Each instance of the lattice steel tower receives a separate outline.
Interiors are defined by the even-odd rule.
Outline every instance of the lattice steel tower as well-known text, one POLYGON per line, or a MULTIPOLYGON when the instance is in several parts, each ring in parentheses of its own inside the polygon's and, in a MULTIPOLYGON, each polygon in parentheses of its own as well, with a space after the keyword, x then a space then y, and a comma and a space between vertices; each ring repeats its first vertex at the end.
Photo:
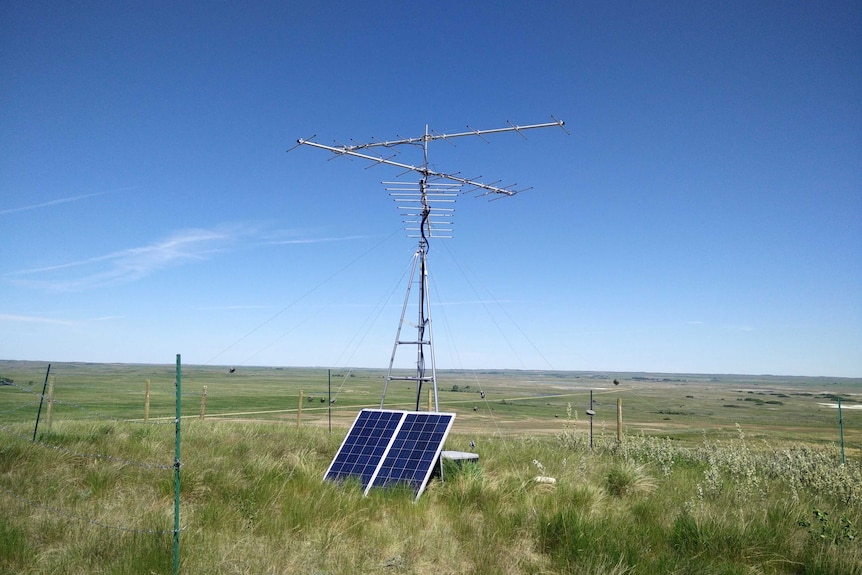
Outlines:
POLYGON ((523 136, 522 131, 558 126, 565 131, 564 122, 555 118, 553 122, 521 126, 510 124, 506 127, 486 130, 473 130, 449 134, 431 133, 426 125, 423 136, 358 144, 329 146, 306 139, 297 139, 297 146, 305 145, 326 150, 338 156, 348 156, 370 161, 374 165, 383 164, 403 169, 403 173, 418 173, 419 181, 383 182, 401 212, 409 237, 419 240, 413 259, 413 263, 385 382, 380 406, 383 407, 389 383, 397 380, 414 382, 416 387, 416 411, 420 410, 423 384, 432 384, 434 411, 439 411, 438 393, 429 298, 427 257, 430 238, 451 238, 455 200, 460 193, 478 192, 479 196, 511 196, 531 188, 513 189, 515 185, 497 186, 499 182, 485 183, 476 179, 463 178, 454 173, 446 173, 430 170, 428 162, 428 144, 436 140, 448 140, 469 136, 481 137, 504 132, 517 132, 523 136), (375 148, 396 149, 406 145, 421 146, 424 161, 418 166, 394 161, 392 156, 386 158, 372 153, 375 148), (394 368, 397 352, 403 346, 414 347, 416 356, 415 367, 408 375, 396 375, 394 368), (412 288, 418 284, 419 292, 415 300, 416 338, 402 339, 402 332, 411 302, 412 288))

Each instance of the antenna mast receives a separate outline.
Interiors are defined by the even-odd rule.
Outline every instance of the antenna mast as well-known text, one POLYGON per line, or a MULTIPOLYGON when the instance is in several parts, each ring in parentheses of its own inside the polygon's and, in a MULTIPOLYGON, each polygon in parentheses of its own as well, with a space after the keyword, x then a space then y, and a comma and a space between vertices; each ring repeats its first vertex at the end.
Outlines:
POLYGON ((475 130, 469 127, 470 131, 450 134, 435 134, 430 132, 427 125, 422 136, 389 141, 330 146, 315 142, 310 139, 299 139, 296 146, 305 145, 329 151, 336 157, 345 156, 371 161, 370 167, 383 164, 403 169, 403 173, 413 172, 419 175, 419 182, 383 182, 404 217, 405 228, 410 238, 418 239, 418 246, 414 255, 413 264, 382 395, 380 407, 383 407, 389 382, 398 380, 415 382, 416 387, 416 411, 420 410, 423 384, 431 384, 433 391, 434 411, 439 411, 438 393, 431 323, 427 260, 430 238, 450 238, 452 231, 453 204, 464 186, 468 186, 467 192, 478 192, 478 196, 511 196, 531 188, 514 189, 515 185, 498 186, 497 182, 486 183, 476 179, 463 178, 454 173, 447 173, 430 170, 428 162, 428 145, 432 141, 472 136, 486 139, 482 136, 506 132, 516 132, 526 139, 522 132, 537 128, 560 127, 565 131, 564 122, 555 118, 553 122, 520 126, 509 123, 508 127, 483 130, 475 130), (375 149, 384 148, 397 151, 403 145, 422 146, 423 162, 419 166, 393 161, 394 155, 387 157, 375 153, 375 149), (408 375, 394 375, 393 370, 397 351, 402 345, 415 347, 416 357, 415 370, 408 375), (418 284, 416 339, 402 339, 402 332, 414 282, 418 284))

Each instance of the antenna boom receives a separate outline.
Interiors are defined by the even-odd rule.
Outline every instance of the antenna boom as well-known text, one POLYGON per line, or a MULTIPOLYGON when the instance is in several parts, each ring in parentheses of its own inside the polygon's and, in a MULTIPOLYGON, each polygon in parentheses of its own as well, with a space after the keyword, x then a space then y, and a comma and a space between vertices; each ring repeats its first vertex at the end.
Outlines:
POLYGON ((501 128, 478 130, 473 129, 467 126, 471 131, 448 134, 426 134, 422 136, 388 141, 364 143, 348 146, 340 147, 345 151, 353 151, 377 147, 391 147, 408 144, 422 144, 429 141, 440 140, 445 140, 468 136, 480 136, 508 132, 518 132, 533 129, 552 127, 559 127, 565 130, 565 122, 557 119, 552 122, 520 126, 511 124, 507 127, 501 128))
MULTIPOLYGON (((515 195, 516 191, 491 185, 450 174, 431 170, 426 167, 421 167, 394 161, 390 158, 385 158, 362 153, 355 151, 355 147, 343 146, 339 147, 322 144, 302 139, 297 140, 298 145, 306 145, 330 151, 337 156, 345 155, 362 159, 372 162, 371 167, 380 164, 385 164, 401 168, 405 170, 419 173, 426 177, 432 177, 451 180, 460 184, 468 185, 485 190, 488 193, 495 193, 510 196, 515 195)), ((504 131, 511 131, 511 129, 500 129, 504 131)), ((468 133, 461 135, 472 135, 468 133)))
POLYGON ((514 189, 517 184, 499 185, 500 179, 487 184, 476 178, 465 178, 453 173, 445 173, 429 169, 428 156, 429 141, 445 140, 452 146, 452 139, 474 135, 486 142, 485 135, 514 132, 526 139, 523 133, 528 130, 551 127, 559 127, 568 134, 563 121, 552 117, 553 122, 520 126, 508 122, 508 127, 482 130, 477 130, 468 125, 469 131, 447 134, 430 133, 427 124, 423 136, 385 141, 374 140, 367 143, 325 145, 306 139, 298 139, 295 147, 305 145, 329 151, 332 159, 342 156, 357 158, 370 162, 366 169, 382 164, 399 168, 404 171, 398 177, 413 171, 421 176, 418 182, 383 182, 399 211, 409 237, 419 239, 405 297, 380 404, 382 410, 388 385, 392 381, 410 381, 416 383, 416 411, 419 411, 423 383, 432 384, 434 399, 434 411, 439 411, 428 280, 427 257, 430 238, 451 238, 454 210, 451 206, 459 194, 476 192, 480 196, 492 195, 494 199, 515 195, 530 188, 514 189), (410 377, 393 373, 397 348, 404 345, 413 346, 416 353, 415 370, 410 377), (394 161, 398 146, 413 145, 421 148, 424 160, 420 166, 394 161), (415 323, 405 320, 414 282, 419 285, 419 293, 414 302, 419 319, 415 323), (416 329, 416 339, 402 339, 401 332, 406 322, 416 329), (393 155, 384 158, 382 151, 368 152, 376 148, 387 148, 393 155))

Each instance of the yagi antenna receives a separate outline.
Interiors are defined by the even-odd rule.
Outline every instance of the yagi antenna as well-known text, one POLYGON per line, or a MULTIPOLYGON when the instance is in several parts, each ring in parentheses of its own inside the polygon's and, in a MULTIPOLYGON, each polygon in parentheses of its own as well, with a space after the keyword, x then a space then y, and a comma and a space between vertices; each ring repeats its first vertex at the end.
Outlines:
POLYGON ((510 123, 509 127, 483 130, 473 130, 466 132, 443 134, 429 133, 427 125, 424 136, 387 141, 376 141, 351 145, 331 146, 315 142, 310 139, 298 139, 296 147, 305 145, 326 150, 337 156, 349 156, 367 160, 374 166, 381 164, 386 164, 423 175, 426 180, 430 177, 446 179, 465 185, 469 185, 477 189, 483 189, 488 194, 500 194, 510 196, 518 193, 512 190, 460 177, 453 173, 446 173, 429 170, 427 159, 428 143, 437 140, 448 140, 468 136, 477 136, 488 142, 483 136, 506 132, 516 132, 525 137, 522 132, 527 130, 551 127, 560 127, 568 134, 564 126, 564 121, 555 119, 554 122, 521 126, 515 125, 510 123), (381 147, 392 148, 409 144, 422 145, 424 153, 424 162, 420 166, 393 161, 394 156, 386 157, 367 154, 361 151, 381 147))
POLYGON ((456 172, 441 172, 428 168, 428 146, 431 141, 443 140, 454 146, 452 140, 467 136, 478 137, 487 143, 485 136, 514 131, 526 140, 525 131, 542 128, 559 127, 568 134, 563 121, 553 117, 553 122, 528 125, 515 125, 508 121, 508 127, 480 130, 467 126, 470 131, 446 134, 431 133, 426 125, 424 135, 411 138, 399 138, 394 140, 331 146, 308 139, 298 139, 295 148, 304 145, 329 151, 333 158, 345 156, 366 160, 370 163, 365 169, 381 165, 388 165, 402 169, 401 175, 414 172, 420 176, 417 182, 383 182, 398 208, 409 237, 419 240, 415 256, 380 404, 383 409, 387 389, 390 381, 410 381, 416 384, 416 410, 420 411, 422 384, 431 384, 433 391, 434 411, 439 412, 438 392, 431 325, 427 262, 428 244, 430 238, 451 238, 455 201, 465 185, 468 192, 497 199, 514 195, 532 188, 513 189, 517 184, 500 186, 498 181, 487 183, 477 178, 463 178, 456 172), (418 308, 418 322, 406 322, 416 329, 416 338, 402 339, 402 331, 417 271, 421 279, 416 304, 418 308), (407 375, 393 372, 397 350, 404 345, 414 347, 416 351, 416 369, 407 375), (423 159, 422 164, 416 165, 394 161, 399 147, 408 145, 422 147, 423 159), (389 156, 375 155, 375 148, 385 148, 389 156), (430 363, 430 375, 426 365, 426 358, 430 363))

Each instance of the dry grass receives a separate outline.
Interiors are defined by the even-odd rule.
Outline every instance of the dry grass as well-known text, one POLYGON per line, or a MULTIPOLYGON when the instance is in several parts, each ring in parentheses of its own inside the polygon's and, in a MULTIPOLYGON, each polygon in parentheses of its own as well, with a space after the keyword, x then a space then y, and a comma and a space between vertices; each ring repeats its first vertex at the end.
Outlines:
MULTIPOLYGON (((488 401, 475 413, 467 400, 446 448, 479 452, 480 464, 444 469, 445 483, 434 479, 418 502, 404 490, 375 491, 365 498, 356 484, 329 484, 321 479, 345 431, 340 425, 330 437, 319 413, 298 427, 294 419, 275 416, 267 422, 188 418, 183 421, 181 569, 182 573, 439 574, 640 574, 667 573, 862 574, 862 552, 856 532, 862 522, 862 471, 856 459, 840 467, 835 445, 823 445, 818 437, 800 444, 782 432, 773 444, 768 427, 733 426, 655 436, 629 433, 623 445, 598 421, 592 451, 584 421, 567 415, 568 395, 554 399, 525 396, 523 400, 488 401), (497 433, 496 427, 511 419, 518 433, 497 433), (556 478, 554 485, 534 482, 536 475, 556 478)), ((171 573, 173 509, 173 426, 105 421, 89 412, 127 414, 138 406, 103 393, 118 386, 91 380, 73 399, 89 411, 57 409, 53 428, 31 443, 32 424, 18 411, 0 426, 0 574, 171 573)), ((677 384, 669 383, 654 392, 643 388, 627 403, 644 406, 643 425, 662 425, 648 418, 667 417, 677 426, 699 407, 686 407, 684 395, 703 395, 706 404, 721 405, 720 391, 670 390, 679 404, 671 415, 655 413, 656 396, 677 384)), ((241 388, 238 403, 254 408, 261 401, 254 395, 274 385, 271 381, 255 389, 241 388)), ((16 406, 23 391, 0 388, 0 409, 16 406)), ((208 381, 212 407, 216 391, 230 389, 234 381, 223 375, 208 381)), ((354 396, 377 381, 370 375, 361 375, 354 396)), ((522 393, 510 380, 500 381, 509 394, 522 393)), ((755 413, 746 390, 738 403, 755 413)), ((161 411, 169 413, 169 397, 162 388, 161 411)), ((345 420, 356 411, 352 404, 339 414, 345 420)), ((811 429, 825 430, 827 425, 812 418, 811 429)), ((801 412, 804 396, 792 396, 801 402, 788 413, 801 412)), ((844 422, 854 438, 851 417, 844 422)))
MULTIPOLYGON (((742 495, 731 488, 702 493, 710 466, 677 452, 668 458, 655 446, 633 444, 624 455, 609 444, 592 451, 573 444, 569 436, 482 439, 482 463, 444 470, 447 482, 434 481, 416 504, 409 490, 375 491, 363 498, 357 485, 323 483, 322 476, 339 440, 319 430, 274 423, 201 422, 184 429, 181 550, 182 572, 223 574, 296 572, 321 574, 362 573, 437 574, 620 573, 691 572, 695 559, 707 561, 694 572, 719 573, 753 569, 763 573, 797 573, 803 564, 816 573, 859 573, 859 542, 840 530, 842 513, 854 526, 862 520, 862 506, 857 499, 848 506, 825 493, 812 492, 799 483, 796 502, 787 499, 784 479, 766 476, 767 464, 754 468, 758 487, 742 495), (538 470, 558 480, 552 489, 532 481, 538 470), (824 527, 812 515, 814 509, 830 510, 833 522, 824 527), (808 527, 797 523, 811 516, 808 527)), ((6 495, 2 497, 0 573, 169 573, 171 564, 171 535, 145 531, 171 531, 172 472, 96 460, 17 440, 0 451, 0 480, 6 495)), ((171 432, 163 426, 144 435, 117 425, 113 433, 88 423, 62 422, 51 436, 74 451, 133 453, 171 452, 171 432)), ((735 473, 751 473, 744 463, 735 472, 729 462, 740 444, 710 444, 719 468, 717 481, 736 484, 735 473)), ((773 453, 750 449, 749 460, 770 459, 773 453)))

